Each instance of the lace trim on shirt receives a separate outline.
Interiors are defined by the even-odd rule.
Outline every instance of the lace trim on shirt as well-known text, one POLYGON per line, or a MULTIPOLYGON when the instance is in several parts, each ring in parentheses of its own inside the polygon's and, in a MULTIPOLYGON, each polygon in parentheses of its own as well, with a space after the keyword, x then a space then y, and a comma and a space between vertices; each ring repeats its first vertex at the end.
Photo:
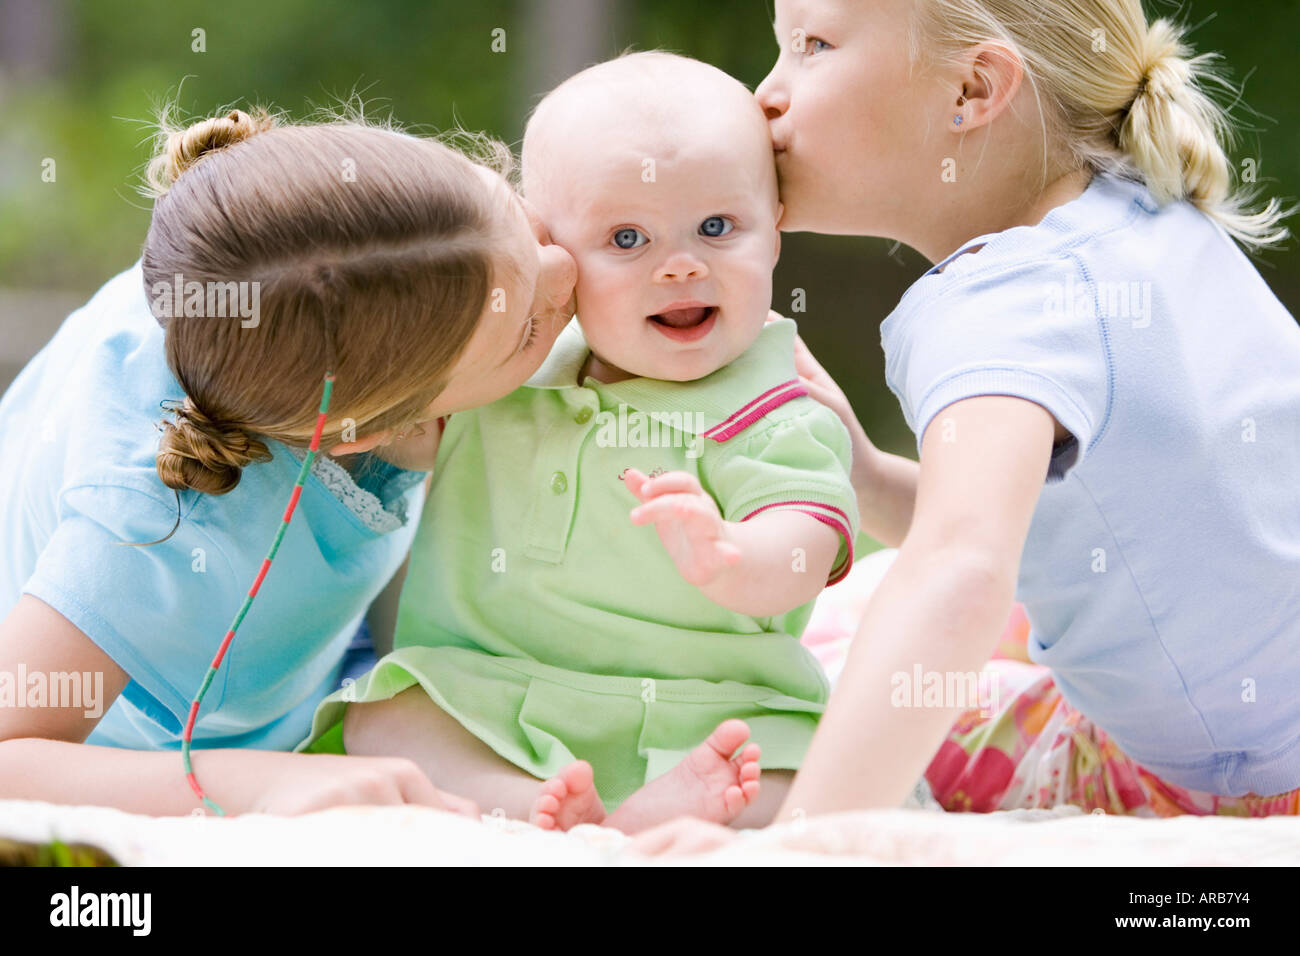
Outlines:
MULTIPOLYGON (((387 509, 375 494, 358 486, 346 469, 325 455, 318 453, 313 462, 311 473, 342 503, 351 511, 370 529, 384 535, 400 528, 405 524, 405 502, 399 497, 394 499, 392 507, 387 509)), ((306 450, 288 448, 300 463, 306 456, 306 450)))

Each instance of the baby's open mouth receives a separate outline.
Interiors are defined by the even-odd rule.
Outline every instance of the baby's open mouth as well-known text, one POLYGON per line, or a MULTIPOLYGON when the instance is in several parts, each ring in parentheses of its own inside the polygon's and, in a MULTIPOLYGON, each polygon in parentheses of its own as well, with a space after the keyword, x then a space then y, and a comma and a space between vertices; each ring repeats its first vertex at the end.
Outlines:
POLYGON ((716 323, 719 312, 718 308, 713 306, 692 306, 668 310, 648 317, 654 329, 670 340, 679 343, 688 343, 700 340, 707 336, 716 323))
POLYGON ((661 325, 676 329, 689 329, 700 325, 709 319, 716 311, 716 307, 695 307, 689 308, 677 309, 650 316, 651 320, 661 325))

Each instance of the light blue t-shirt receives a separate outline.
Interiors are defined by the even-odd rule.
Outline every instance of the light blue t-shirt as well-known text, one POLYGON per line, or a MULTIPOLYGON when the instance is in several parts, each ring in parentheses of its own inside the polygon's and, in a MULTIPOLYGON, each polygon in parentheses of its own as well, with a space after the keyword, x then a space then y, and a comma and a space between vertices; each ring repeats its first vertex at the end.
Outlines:
POLYGON ((1184 201, 1160 210, 1143 186, 1100 175, 1080 198, 1050 212, 1040 224, 978 237, 918 280, 881 327, 887 379, 920 443, 932 418, 953 401, 988 394, 1019 396, 1045 407, 1074 437, 1055 450, 1023 552, 1017 592, 1030 621, 1029 656, 1050 668, 1067 701, 1110 734, 1128 755, 1168 782, 1210 793, 1270 795, 1300 787, 1300 328, 1237 247, 1215 223, 1184 201))
MULTIPOLYGON (((8 614, 23 591, 38 597, 71 621, 131 676, 125 691, 105 713, 86 743, 145 749, 178 748, 190 703, 273 541, 301 465, 285 445, 268 441, 274 460, 245 467, 237 488, 223 496, 180 493, 181 524, 167 542, 149 547, 125 547, 118 542, 150 542, 166 536, 176 522, 176 494, 160 482, 155 465, 163 400, 180 400, 184 394, 165 362, 163 331, 150 313, 138 261, 67 318, 55 336, 21 373, 0 402, 0 613, 8 614)), ((194 735, 197 746, 290 750, 307 735, 316 704, 337 686, 343 655, 367 608, 407 554, 424 500, 423 473, 403 470, 371 458, 356 481, 407 520, 387 535, 370 529, 312 473, 272 567, 203 701, 194 735)))

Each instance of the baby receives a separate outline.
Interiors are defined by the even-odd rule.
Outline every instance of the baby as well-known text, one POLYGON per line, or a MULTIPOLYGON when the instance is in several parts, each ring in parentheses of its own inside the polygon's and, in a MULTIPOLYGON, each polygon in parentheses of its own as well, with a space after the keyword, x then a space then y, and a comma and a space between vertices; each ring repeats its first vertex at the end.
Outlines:
MULTIPOLYGON (((794 322, 768 319, 781 209, 768 129, 760 109, 743 85, 709 65, 664 53, 641 53, 599 64, 566 81, 539 104, 525 132, 522 175, 525 194, 578 265, 577 318, 562 332, 541 368, 525 386, 493 405, 450 416, 400 604, 394 650, 348 692, 347 701, 383 701, 418 683, 438 708, 499 756, 545 782, 530 817, 545 828, 600 822, 631 832, 686 813, 728 823, 749 806, 754 824, 773 816, 791 772, 798 767, 829 693, 825 675, 798 640, 819 590, 848 573, 857 526, 848 435, 835 415, 805 395, 793 367, 794 322), (757 804, 759 747, 766 766, 761 813, 757 804)), ((318 740, 343 717, 344 694, 320 705, 309 742, 318 740)), ((348 724, 348 752, 363 752, 364 728, 348 724)), ((426 733, 429 748, 452 747, 443 734, 426 733)), ((446 773, 448 760, 407 754, 446 773)))

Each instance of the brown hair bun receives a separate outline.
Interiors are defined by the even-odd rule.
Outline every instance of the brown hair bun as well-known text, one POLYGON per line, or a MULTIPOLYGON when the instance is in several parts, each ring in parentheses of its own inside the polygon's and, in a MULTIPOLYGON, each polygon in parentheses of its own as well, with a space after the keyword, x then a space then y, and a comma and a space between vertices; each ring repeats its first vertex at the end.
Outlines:
POLYGON ((155 196, 162 196, 182 173, 207 154, 244 141, 277 125, 276 118, 259 106, 251 114, 238 109, 223 115, 199 121, 184 128, 170 127, 165 116, 160 124, 165 141, 148 167, 146 178, 155 196))
POLYGON ((175 422, 165 420, 160 427, 163 433, 157 458, 158 473, 164 484, 176 490, 191 488, 204 493, 219 495, 229 492, 238 484, 243 468, 252 463, 269 461, 272 457, 264 443, 237 426, 213 421, 194 405, 188 395, 179 406, 174 403, 164 404, 175 416, 175 422))

